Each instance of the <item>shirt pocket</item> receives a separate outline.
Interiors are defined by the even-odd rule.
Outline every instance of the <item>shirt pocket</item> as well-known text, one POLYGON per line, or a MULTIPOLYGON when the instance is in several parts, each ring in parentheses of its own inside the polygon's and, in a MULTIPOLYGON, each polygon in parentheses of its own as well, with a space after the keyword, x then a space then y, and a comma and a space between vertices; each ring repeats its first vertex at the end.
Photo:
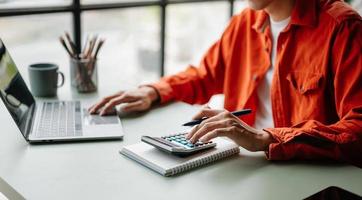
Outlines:
POLYGON ((312 94, 319 90, 322 86, 323 80, 323 74, 321 73, 315 73, 299 71, 293 71, 288 74, 286 78, 295 90, 300 94, 305 95, 312 94))

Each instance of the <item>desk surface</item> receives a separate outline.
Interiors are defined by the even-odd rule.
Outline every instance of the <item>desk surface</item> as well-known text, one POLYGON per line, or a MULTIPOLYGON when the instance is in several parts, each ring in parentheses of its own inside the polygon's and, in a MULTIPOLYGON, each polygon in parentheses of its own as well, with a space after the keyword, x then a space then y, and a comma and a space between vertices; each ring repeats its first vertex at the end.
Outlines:
MULTIPOLYGON (((0 142, 0 176, 5 180, 27 199, 90 199, 191 199, 222 199, 226 197, 230 199, 302 199, 331 185, 338 186, 357 194, 362 195, 362 169, 347 165, 298 162, 268 162, 262 153, 250 153, 242 150, 239 156, 206 166, 175 177, 164 177, 122 156, 118 152, 122 146, 132 144, 140 141, 140 136, 146 134, 154 136, 168 134, 183 129, 179 126, 199 109, 182 103, 177 103, 153 110, 145 114, 132 116, 122 119, 125 133, 124 141, 89 142, 40 145, 29 145, 23 138, 2 103, 0 103, 0 117, 1 127, 0 142)), ((104 90, 104 94, 80 95, 61 90, 59 95, 59 99, 87 99, 91 101, 110 91, 104 90)))

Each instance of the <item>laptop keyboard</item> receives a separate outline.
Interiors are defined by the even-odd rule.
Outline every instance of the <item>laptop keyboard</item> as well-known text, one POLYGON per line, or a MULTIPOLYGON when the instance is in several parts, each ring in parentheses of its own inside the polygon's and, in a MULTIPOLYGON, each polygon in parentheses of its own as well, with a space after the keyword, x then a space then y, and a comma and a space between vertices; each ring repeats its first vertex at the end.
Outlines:
POLYGON ((60 101, 58 102, 44 102, 43 107, 41 112, 40 121, 37 128, 36 133, 36 137, 61 137, 82 136, 82 128, 81 105, 79 101, 60 101))

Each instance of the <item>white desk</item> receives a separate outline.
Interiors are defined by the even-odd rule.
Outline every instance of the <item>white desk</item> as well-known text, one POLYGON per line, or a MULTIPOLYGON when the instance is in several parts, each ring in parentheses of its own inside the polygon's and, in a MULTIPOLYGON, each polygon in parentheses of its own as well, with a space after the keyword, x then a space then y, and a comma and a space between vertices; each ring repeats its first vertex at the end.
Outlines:
POLYGON ((25 198, 20 195, 20 194, 0 177, 0 200, 9 200, 7 199, 14 200, 22 200, 25 198))
MULTIPOLYGON (((353 166, 329 164, 319 164, 288 162, 276 163, 267 161, 262 153, 249 153, 244 151, 237 157, 194 170, 175 177, 165 178, 117 153, 122 146, 132 144, 140 141, 140 136, 144 134, 155 135, 168 134, 181 129, 180 124, 187 121, 199 108, 180 103, 172 104, 166 107, 156 109, 143 115, 123 119, 125 135, 124 141, 92 142, 40 145, 29 145, 22 137, 15 124, 1 102, 0 107, 0 176, 5 180, 27 199, 41 200, 70 199, 156 199, 160 200, 165 199, 231 199, 301 199, 332 185, 339 186, 354 193, 362 195, 362 170, 353 166)), ((59 99, 82 98, 95 99, 111 91, 103 89, 104 93, 99 95, 79 95, 70 93, 64 87, 59 94, 59 99)))

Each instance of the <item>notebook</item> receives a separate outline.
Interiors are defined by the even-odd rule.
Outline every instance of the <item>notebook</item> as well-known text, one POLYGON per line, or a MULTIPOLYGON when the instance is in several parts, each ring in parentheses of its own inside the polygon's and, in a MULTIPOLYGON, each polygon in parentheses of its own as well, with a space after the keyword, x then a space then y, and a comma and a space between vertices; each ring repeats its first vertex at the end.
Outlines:
POLYGON ((143 142, 123 147, 120 151, 120 153, 153 170, 164 176, 172 176, 192 169, 230 156, 236 154, 240 152, 239 146, 231 141, 221 138, 217 138, 211 141, 216 142, 217 146, 216 147, 193 155, 185 157, 180 157, 161 151, 150 145, 143 142))

